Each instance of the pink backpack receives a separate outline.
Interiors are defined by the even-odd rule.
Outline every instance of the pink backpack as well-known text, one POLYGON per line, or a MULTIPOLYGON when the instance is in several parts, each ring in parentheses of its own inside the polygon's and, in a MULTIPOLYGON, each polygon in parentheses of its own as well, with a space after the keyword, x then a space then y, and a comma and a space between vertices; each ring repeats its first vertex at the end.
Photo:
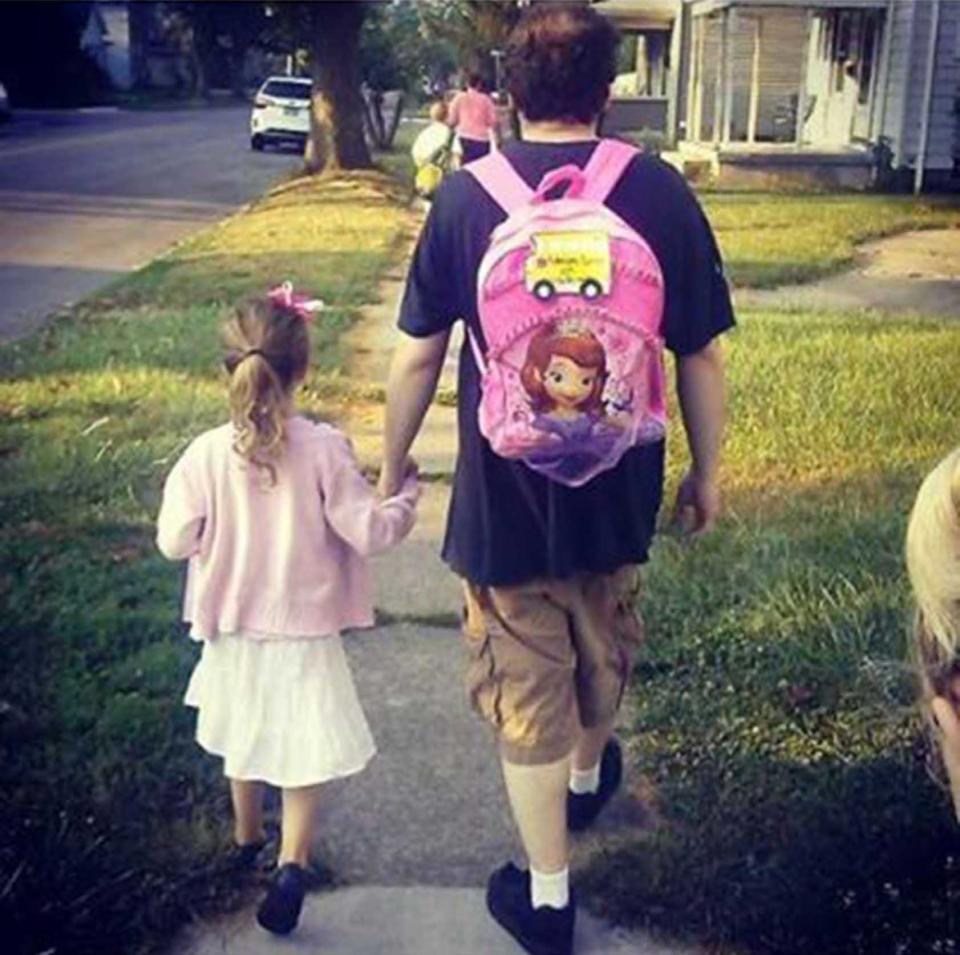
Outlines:
POLYGON ((647 241, 603 204, 638 150, 614 140, 601 140, 583 171, 572 164, 548 172, 533 192, 502 153, 495 152, 465 167, 509 216, 493 233, 478 273, 478 313, 487 348, 485 356, 472 334, 471 343, 482 375, 479 428, 498 455, 523 461, 535 470, 565 485, 578 486, 617 464, 629 447, 663 438, 666 418, 662 339, 663 281, 659 264, 647 241), (565 183, 566 189, 561 198, 547 198, 565 183))

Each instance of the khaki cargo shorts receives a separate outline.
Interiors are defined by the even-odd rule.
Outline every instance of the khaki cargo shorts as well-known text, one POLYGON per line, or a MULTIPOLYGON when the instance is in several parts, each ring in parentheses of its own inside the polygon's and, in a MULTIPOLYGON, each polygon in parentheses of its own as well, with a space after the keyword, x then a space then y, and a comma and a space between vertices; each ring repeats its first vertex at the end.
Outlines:
POLYGON ((563 580, 538 580, 511 587, 480 587, 464 580, 465 600, 463 631, 467 649, 466 687, 472 707, 496 729, 502 754, 508 762, 527 766, 555 762, 573 751, 580 729, 602 724, 617 714, 628 679, 634 651, 642 639, 642 622, 635 609, 640 587, 639 568, 626 566, 611 574, 584 574, 563 580))

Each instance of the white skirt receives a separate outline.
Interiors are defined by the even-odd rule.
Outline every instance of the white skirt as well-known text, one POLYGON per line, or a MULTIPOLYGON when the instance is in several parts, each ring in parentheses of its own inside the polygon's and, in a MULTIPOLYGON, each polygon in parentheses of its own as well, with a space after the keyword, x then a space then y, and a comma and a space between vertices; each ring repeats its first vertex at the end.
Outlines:
POLYGON ((196 740, 205 750, 224 759, 225 776, 240 780, 260 780, 282 788, 309 786, 362 771, 376 751, 370 730, 362 710, 339 635, 299 639, 255 639, 234 633, 203 642, 202 655, 193 672, 183 702, 198 709, 196 740))

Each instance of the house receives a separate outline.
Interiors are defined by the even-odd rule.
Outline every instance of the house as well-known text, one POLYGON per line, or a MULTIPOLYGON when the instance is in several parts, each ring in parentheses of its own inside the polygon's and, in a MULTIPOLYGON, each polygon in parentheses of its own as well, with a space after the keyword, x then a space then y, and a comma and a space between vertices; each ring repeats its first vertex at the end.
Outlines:
POLYGON ((678 148, 673 160, 686 169, 708 167, 721 182, 764 185, 787 178, 862 188, 881 176, 922 187, 956 187, 960 181, 960 4, 951 0, 602 0, 595 7, 619 24, 636 67, 633 89, 629 71, 617 80, 608 129, 658 128, 678 148))

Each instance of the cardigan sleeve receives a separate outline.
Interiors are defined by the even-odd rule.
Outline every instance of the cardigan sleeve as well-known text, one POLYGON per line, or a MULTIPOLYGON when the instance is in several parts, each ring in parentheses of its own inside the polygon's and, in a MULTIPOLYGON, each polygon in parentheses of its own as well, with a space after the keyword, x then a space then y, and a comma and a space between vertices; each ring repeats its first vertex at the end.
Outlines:
POLYGON ((172 560, 186 559, 196 554, 199 550, 201 536, 206 516, 206 504, 195 459, 194 445, 191 445, 176 463, 166 479, 160 511, 157 521, 157 545, 163 555, 172 560))
POLYGON ((416 505, 420 491, 416 478, 411 476, 405 482, 399 493, 383 500, 361 472, 349 441, 344 435, 331 428, 325 437, 321 459, 321 477, 325 515, 335 532, 361 555, 372 555, 398 543, 412 530, 416 517, 416 505))

